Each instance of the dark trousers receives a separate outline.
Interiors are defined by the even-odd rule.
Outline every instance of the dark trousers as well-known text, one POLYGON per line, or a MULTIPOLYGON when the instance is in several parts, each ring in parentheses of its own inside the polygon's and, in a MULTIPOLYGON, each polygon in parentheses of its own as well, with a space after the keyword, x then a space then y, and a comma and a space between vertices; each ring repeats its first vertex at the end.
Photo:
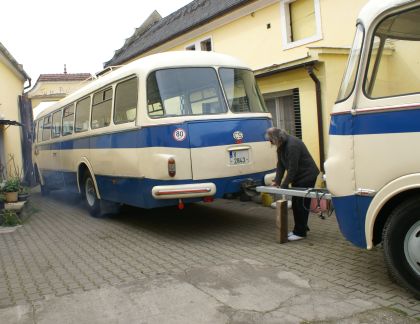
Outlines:
MULTIPOLYGON (((310 198, 297 197, 293 196, 292 199, 292 208, 294 217, 294 221, 295 225, 293 231, 294 234, 302 237, 306 237, 307 229, 308 231, 308 218, 311 200, 310 198)), ((306 183, 292 184, 292 187, 307 188, 313 188, 316 182, 316 178, 312 181, 306 183)))

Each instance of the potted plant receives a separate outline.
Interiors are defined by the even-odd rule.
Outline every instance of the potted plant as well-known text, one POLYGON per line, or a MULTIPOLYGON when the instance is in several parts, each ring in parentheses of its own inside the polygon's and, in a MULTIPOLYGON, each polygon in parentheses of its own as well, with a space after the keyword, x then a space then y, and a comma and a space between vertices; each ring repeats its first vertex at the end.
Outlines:
POLYGON ((18 201, 26 201, 29 197, 29 188, 25 186, 20 186, 18 194, 18 201))
POLYGON ((3 189, 4 195, 5 193, 6 202, 17 202, 18 200, 18 193, 20 185, 20 182, 18 178, 11 178, 7 180, 6 181, 3 189))

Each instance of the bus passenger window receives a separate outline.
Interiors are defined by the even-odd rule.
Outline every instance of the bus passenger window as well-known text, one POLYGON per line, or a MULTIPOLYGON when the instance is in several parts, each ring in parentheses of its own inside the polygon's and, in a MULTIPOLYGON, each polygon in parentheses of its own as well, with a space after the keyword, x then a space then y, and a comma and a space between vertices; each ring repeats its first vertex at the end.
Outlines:
POLYGON ((61 132, 61 110, 54 113, 53 112, 52 119, 52 138, 55 138, 60 136, 61 132))
POLYGON ((43 122, 42 139, 43 141, 48 140, 51 138, 51 115, 47 115, 49 116, 44 117, 43 122))
POLYGON ((40 142, 42 139, 41 140, 42 128, 42 122, 43 122, 42 120, 38 120, 37 125, 36 138, 36 142, 40 142))
POLYGON ((138 92, 138 82, 136 77, 131 79, 120 83, 116 86, 115 94, 114 119, 115 124, 125 123, 134 121, 136 117, 137 104, 138 92))
POLYGON ((93 129, 105 127, 110 125, 111 116, 112 100, 112 88, 108 88, 108 89, 95 93, 93 97, 92 107, 91 122, 91 128, 93 129))
POLYGON ((63 136, 68 135, 73 133, 74 113, 74 105, 71 105, 64 108, 63 113, 62 133, 63 136))
POLYGON ((77 102, 76 107, 75 129, 75 132, 79 132, 88 131, 89 115, 91 97, 87 97, 77 102))

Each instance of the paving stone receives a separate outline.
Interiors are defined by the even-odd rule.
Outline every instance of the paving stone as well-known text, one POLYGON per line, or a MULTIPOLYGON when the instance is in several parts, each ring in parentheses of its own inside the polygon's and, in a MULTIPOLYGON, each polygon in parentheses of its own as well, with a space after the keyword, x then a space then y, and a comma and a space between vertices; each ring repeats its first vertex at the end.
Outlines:
MULTIPOLYGON (((0 236, 0 307, 17 301, 54 294, 66 294, 90 290, 168 273, 183 272, 194 266, 211 266, 236 260, 249 259, 297 274, 315 286, 346 294, 384 306, 397 307, 413 317, 419 317, 420 305, 411 295, 388 279, 383 258, 383 248, 366 251, 358 249, 345 240, 339 231, 336 219, 332 216, 324 220, 311 216, 309 222, 310 231, 307 240, 282 245, 275 243, 275 213, 273 209, 263 207, 251 202, 243 203, 236 200, 219 200, 211 204, 188 205, 184 211, 168 208, 147 211, 129 208, 116 216, 99 219, 90 217, 82 204, 65 193, 54 192, 48 197, 42 197, 37 192, 32 195, 31 202, 38 210, 18 231, 0 236)), ((289 216, 289 228, 294 224, 289 216)))

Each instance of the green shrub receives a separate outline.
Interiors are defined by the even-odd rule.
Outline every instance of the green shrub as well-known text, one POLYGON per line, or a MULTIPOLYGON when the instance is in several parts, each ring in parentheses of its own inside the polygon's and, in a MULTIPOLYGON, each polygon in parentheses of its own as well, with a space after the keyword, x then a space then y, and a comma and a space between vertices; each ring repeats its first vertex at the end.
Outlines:
POLYGON ((0 225, 7 226, 13 226, 20 225, 21 223, 20 219, 16 212, 12 210, 4 210, 2 216, 2 224, 0 225))

